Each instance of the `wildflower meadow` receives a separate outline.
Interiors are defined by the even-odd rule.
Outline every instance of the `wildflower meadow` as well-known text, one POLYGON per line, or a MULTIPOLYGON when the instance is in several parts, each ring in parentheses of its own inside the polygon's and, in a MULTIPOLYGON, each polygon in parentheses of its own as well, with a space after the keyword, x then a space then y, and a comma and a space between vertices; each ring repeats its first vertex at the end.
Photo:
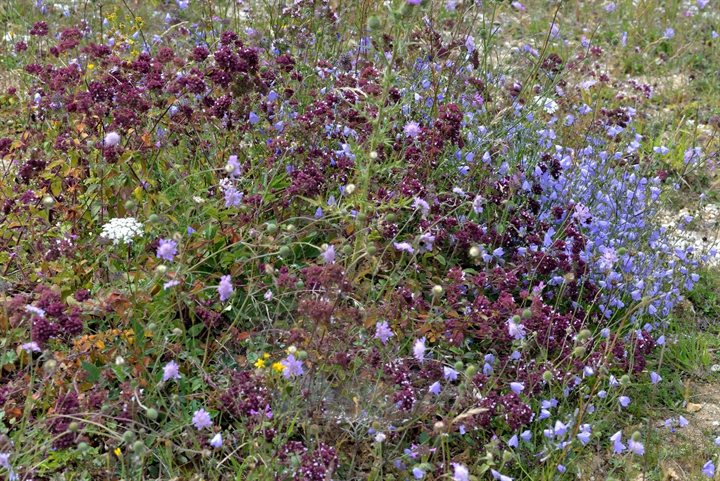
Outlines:
POLYGON ((0 55, 0 480, 242 480, 273 481, 414 480, 604 480, 659 481, 720 479, 720 36, 719 0, 586 0, 2 0, 0 55))

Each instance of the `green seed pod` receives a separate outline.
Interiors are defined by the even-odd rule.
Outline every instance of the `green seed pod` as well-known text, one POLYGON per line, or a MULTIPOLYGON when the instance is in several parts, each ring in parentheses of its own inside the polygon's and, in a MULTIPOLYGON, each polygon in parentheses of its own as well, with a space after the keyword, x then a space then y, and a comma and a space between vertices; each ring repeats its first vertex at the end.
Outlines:
POLYGON ((78 431, 80 426, 78 422, 72 421, 68 426, 68 431, 74 433, 78 431))
POLYGON ((296 226, 294 224, 290 223, 285 226, 285 230, 288 232, 292 232, 296 230, 296 226))
POLYGON ((630 382, 630 377, 626 374, 620 378, 620 384, 624 386, 628 385, 630 382))
POLYGON ((516 315, 512 316, 512 321, 515 323, 520 323, 521 321, 521 317, 519 315, 516 315))
POLYGON ((284 245, 279 250, 279 255, 284 258, 286 258, 290 256, 291 254, 291 250, 289 247, 284 245))
POLYGON ((43 370, 47 373, 52 373, 57 367, 57 361, 54 359, 48 359, 43 365, 43 370))
POLYGON ((123 441, 126 443, 130 443, 135 439, 135 435, 132 431, 128 430, 129 431, 125 431, 122 437, 123 441))
POLYGON ((393 213, 389 213, 385 216, 385 220, 390 223, 395 222, 396 218, 395 214, 393 213))
POLYGON ((350 245, 348 244, 342 247, 341 251, 343 254, 348 255, 352 254, 353 250, 353 247, 350 245))
POLYGON ((454 369, 457 371, 462 371, 464 368, 464 363, 461 361, 456 361, 454 365, 454 369))
POLYGON ((512 452, 508 450, 504 450, 502 456, 503 462, 506 463, 512 460, 514 456, 512 452))
POLYGON ((381 22, 378 16, 373 15, 368 18, 367 23, 367 28, 372 31, 372 30, 376 30, 380 28, 381 26, 381 22))
POLYGON ((586 348, 583 346, 577 346, 573 351, 573 355, 577 357, 581 357, 585 355, 586 353, 586 348))
POLYGON ((307 359, 308 355, 308 354, 306 351, 302 350, 297 352, 297 357, 299 360, 303 360, 307 359))
POLYGON ((124 205, 126 210, 133 210, 137 207, 137 203, 134 200, 130 199, 132 200, 127 200, 124 205))
POLYGON ((579 342, 585 341, 585 340, 589 339, 592 335, 591 331, 588 329, 582 329, 578 334, 577 338, 579 342))
POLYGON ((522 314, 522 318, 528 320, 526 319, 530 319, 532 317, 532 313, 531 309, 527 308, 523 310, 522 314))
POLYGON ((85 452, 89 450, 90 448, 90 446, 85 442, 81 442, 77 445, 77 449, 81 452, 85 452))
POLYGON ((617 252, 617 254, 621 256, 626 254, 628 252, 627 248, 623 247, 620 247, 617 252))
POLYGON ((146 326, 146 330, 150 332, 155 331, 157 327, 155 323, 150 323, 146 326))
POLYGON ((374 255, 377 251, 377 247, 373 244, 371 244, 367 246, 367 253, 370 255, 374 255))
POLYGON ((153 408, 148 408, 146 411, 146 416, 151 420, 155 420, 158 418, 159 414, 157 410, 153 408))
POLYGON ((135 441, 132 447, 133 451, 136 453, 140 453, 145 449, 145 445, 142 441, 138 440, 139 441, 135 441))
POLYGON ((638 431, 634 431, 631 437, 633 440, 637 442, 640 441, 641 437, 641 433, 638 431))
POLYGON ((465 370, 465 375, 467 378, 471 378, 477 373, 478 369, 476 365, 471 364, 470 366, 469 364, 465 370))
POLYGON ((551 382, 553 378, 554 377, 552 372, 547 370, 543 373, 542 377, 545 382, 551 382))
POLYGON ((276 224, 274 223, 268 223, 266 226, 266 231, 271 234, 277 232, 278 228, 276 224))
POLYGON ((162 220, 161 219, 157 214, 150 214, 152 215, 148 216, 148 222, 154 224, 158 223, 162 220))
POLYGON ((304 288, 305 284, 304 281, 300 280, 298 280, 295 284, 296 289, 300 290, 304 288))

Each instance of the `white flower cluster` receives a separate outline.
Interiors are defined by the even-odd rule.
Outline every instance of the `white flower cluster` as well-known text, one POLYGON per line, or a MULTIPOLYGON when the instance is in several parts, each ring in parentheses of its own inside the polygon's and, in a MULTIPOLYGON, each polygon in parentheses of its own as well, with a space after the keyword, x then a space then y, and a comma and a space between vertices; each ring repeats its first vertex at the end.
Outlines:
POLYGON ((143 234, 143 224, 132 217, 125 218, 114 218, 104 225, 100 236, 112 241, 116 245, 121 243, 128 244, 132 243, 133 238, 143 234))

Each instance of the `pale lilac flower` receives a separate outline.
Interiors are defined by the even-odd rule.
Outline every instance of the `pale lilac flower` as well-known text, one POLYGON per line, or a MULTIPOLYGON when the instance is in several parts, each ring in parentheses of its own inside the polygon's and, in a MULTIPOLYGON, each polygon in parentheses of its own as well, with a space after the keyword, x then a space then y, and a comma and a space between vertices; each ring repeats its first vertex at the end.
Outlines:
POLYGON ((208 412, 201 408, 195 412, 192 419, 192 423, 197 430, 201 430, 208 427, 212 426, 212 421, 208 412))
POLYGON ((436 236, 429 233, 423 233, 419 238, 419 242, 422 250, 429 252, 433 251, 433 244, 436 238, 436 236))
POLYGON ((568 426, 560 421, 561 420, 556 420, 556 422, 553 429, 553 432, 556 437, 560 437, 564 436, 567 432, 568 428, 568 426))
POLYGON ((528 430, 526 430, 520 434, 520 438, 524 441, 526 442, 530 442, 532 438, 532 432, 528 430))
POLYGON ((671 27, 669 27, 665 29, 663 36, 666 39, 671 39, 675 36, 675 32, 673 28, 671 27))
POLYGON ((249 116, 248 117, 248 122, 252 125, 253 125, 257 124, 260 120, 259 116, 253 112, 250 112, 249 116))
POLYGON ((631 402, 630 398, 627 396, 620 396, 618 399, 618 401, 621 407, 626 408, 631 402))
POLYGON ((520 394, 524 389, 525 387, 523 383, 519 382, 511 382, 510 385, 511 390, 516 394, 520 394))
POLYGON ((412 469, 412 471, 413 477, 418 480, 423 479, 425 475, 425 471, 418 467, 416 467, 412 469))
POLYGON ((29 354, 29 353, 34 352, 41 352, 41 350, 39 346, 36 341, 30 341, 32 342, 25 343, 21 345, 21 349, 22 349, 29 354))
POLYGON ((176 286, 180 284, 180 281, 178 280, 171 280, 169 281, 164 283, 163 285, 163 289, 166 290, 172 287, 176 286))
POLYGON ((223 441, 222 434, 218 433, 210 439, 209 444, 214 448, 218 449, 222 447, 223 445, 223 441))
POLYGON ((407 123, 404 127, 403 131, 407 137, 413 138, 417 137, 420 133, 420 127, 418 123, 413 121, 407 123))
POLYGON ((322 253, 321 255, 323 259, 323 260, 326 264, 330 264, 335 262, 336 254, 335 250, 334 245, 329 245, 322 253))
POLYGON ((697 4, 700 9, 704 9, 708 4, 710 0, 697 0, 697 4))
POLYGON ((233 185, 227 184, 223 187, 223 191, 225 203, 225 207, 235 207, 239 206, 243 199, 244 194, 236 189, 233 185))
POLYGON ((525 338, 526 334, 524 325, 517 323, 511 318, 507 321, 508 331, 509 335, 516 340, 520 340, 525 338))
POLYGON ((497 471, 493 469, 491 469, 491 474, 493 478, 497 481, 513 481, 513 478, 509 477, 510 476, 503 475, 497 471))
POLYGON ((508 441, 507 443, 509 447, 517 448, 519 444, 518 436, 517 435, 513 435, 508 441))
POLYGON ((683 428, 689 425, 689 421, 681 415, 678 419, 678 426, 682 428, 683 428))
POLYGON ((398 250, 401 251, 406 252, 410 254, 414 253, 414 250, 411 244, 407 242, 393 242, 394 247, 398 250))
POLYGON ((104 138, 103 144, 108 147, 112 147, 118 145, 120 141, 120 135, 116 132, 113 131, 106 134, 104 138))
POLYGON ((444 376, 445 380, 450 381, 456 381, 458 377, 458 371, 450 367, 446 366, 445 365, 443 369, 444 371, 444 376))
POLYGON ((463 464, 453 463, 453 481, 469 481, 469 473, 468 469, 463 464))
POLYGON ((558 464, 557 467, 558 472, 563 473, 565 473, 566 469, 566 467, 564 465, 560 464, 558 464))
POLYGON ((714 478, 715 474, 715 466, 711 459, 703 465, 702 472, 706 477, 710 478, 714 478))
POLYGON ((239 161, 237 155, 230 155, 228 161, 226 165, 226 169, 231 176, 236 177, 241 176, 241 165, 239 161))
POLYGON ((394 336, 393 330, 391 330, 387 321, 381 321, 383 322, 378 321, 376 324, 375 338, 380 340, 383 344, 387 344, 389 339, 394 336))
POLYGON ((581 432, 577 434, 577 437, 580 441, 583 446, 587 445, 588 444, 590 440, 591 434, 590 432, 581 432))
POLYGON ((177 242, 173 240, 167 239, 160 239, 156 252, 157 257, 168 261, 172 261, 177 253, 177 242))
POLYGON ((217 289, 220 296, 221 302, 225 302, 234 292, 234 288, 232 284, 231 277, 230 275, 223 275, 221 279, 217 289))
POLYGON ((283 376, 288 379, 294 376, 300 376, 304 374, 304 371, 302 367, 303 362, 295 358, 294 354, 289 354, 286 359, 281 362, 284 368, 283 372, 283 376))
POLYGON ((609 438, 613 443, 613 450, 615 454, 619 454, 623 452, 627 447, 622 443, 622 432, 618 431, 609 438))
POLYGON ((659 374, 655 372, 651 372, 650 375, 651 380, 652 384, 656 384, 660 382, 662 379, 662 378, 659 374))
POLYGON ((430 207, 428 203, 424 200, 418 197, 415 197, 413 202, 412 207, 417 210, 421 210, 423 216, 427 216, 430 210, 430 207))
POLYGON ((482 213, 484 209, 483 206, 485 200, 482 196, 478 195, 474 199, 472 203, 473 211, 478 215, 482 213))
POLYGON ((431 386, 430 385, 429 392, 435 395, 439 395, 441 391, 441 385, 439 381, 435 381, 431 386))
POLYGON ((631 438, 628 442, 628 450, 634 454, 639 456, 643 456, 645 451, 644 445, 640 442, 636 441, 631 438))
POLYGON ((163 371, 163 377, 162 379, 164 383, 172 379, 179 380, 181 377, 179 370, 179 365, 173 359, 164 366, 163 371))
POLYGON ((719 436, 715 438, 714 443, 715 445, 720 447, 720 436, 719 436))
POLYGON ((416 340, 413 347, 413 355, 420 363, 424 362, 424 358, 426 349, 426 345, 425 344, 426 340, 423 336, 423 338, 416 340))
POLYGON ((520 2, 518 1, 513 1, 511 4, 511 6, 517 10, 522 12, 526 11, 526 7, 520 2))
POLYGON ((42 309, 28 304, 28 305, 25 306, 25 311, 36 316, 40 318, 45 318, 46 314, 44 310, 42 309))

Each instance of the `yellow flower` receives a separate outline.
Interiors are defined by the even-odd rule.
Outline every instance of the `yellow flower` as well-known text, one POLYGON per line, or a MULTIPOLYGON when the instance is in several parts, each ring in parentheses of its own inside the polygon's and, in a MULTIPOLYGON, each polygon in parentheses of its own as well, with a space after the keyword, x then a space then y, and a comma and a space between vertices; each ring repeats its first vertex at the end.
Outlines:
POLYGON ((280 373, 285 369, 284 365, 280 362, 276 362, 272 364, 272 369, 277 372, 280 373))
POLYGON ((265 360, 263 359, 258 359, 254 364, 255 367, 258 368, 264 368, 266 364, 265 360))
POLYGON ((270 356, 270 354, 268 353, 264 353, 263 356, 264 359, 268 359, 270 356))
POLYGON ((93 70, 95 67, 96 66, 92 63, 90 63, 87 65, 87 69, 89 70, 93 70))
POLYGON ((116 449, 115 447, 114 453, 118 458, 122 456, 122 452, 120 448, 118 446, 116 449))

